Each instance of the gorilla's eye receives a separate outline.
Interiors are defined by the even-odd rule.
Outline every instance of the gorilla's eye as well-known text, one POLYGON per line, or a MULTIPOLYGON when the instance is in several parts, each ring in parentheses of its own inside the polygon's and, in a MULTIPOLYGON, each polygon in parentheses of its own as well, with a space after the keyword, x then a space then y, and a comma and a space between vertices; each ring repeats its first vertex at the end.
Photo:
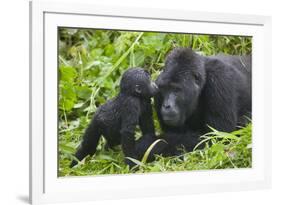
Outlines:
POLYGON ((182 89, 178 87, 175 87, 173 90, 173 92, 177 94, 181 93, 182 89))
POLYGON ((181 86, 177 83, 174 82, 170 84, 168 90, 173 93, 177 94, 181 93, 182 89, 182 87, 179 87, 181 86))
POLYGON ((135 92, 139 94, 141 94, 142 90, 141 92, 141 86, 137 84, 135 87, 135 92))

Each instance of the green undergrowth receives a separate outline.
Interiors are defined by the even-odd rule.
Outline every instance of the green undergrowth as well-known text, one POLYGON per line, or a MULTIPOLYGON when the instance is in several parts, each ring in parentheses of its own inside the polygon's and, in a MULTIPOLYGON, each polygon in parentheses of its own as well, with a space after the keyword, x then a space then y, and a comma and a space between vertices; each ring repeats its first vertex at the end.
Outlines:
POLYGON ((148 163, 144 160, 135 162, 139 165, 130 170, 128 166, 124 162, 124 157, 119 146, 114 150, 104 150, 104 140, 101 140, 96 154, 91 157, 88 157, 73 168, 69 168, 68 166, 72 157, 71 152, 72 154, 75 150, 69 147, 60 147, 60 149, 63 154, 60 160, 60 165, 59 176, 82 176, 108 174, 121 174, 136 173, 159 172, 184 171, 191 170, 227 169, 240 168, 250 168, 252 165, 252 145, 251 143, 252 125, 248 124, 247 126, 235 131, 231 133, 227 133, 216 131, 215 129, 201 137, 201 142, 206 144, 204 149, 199 149, 195 148, 194 151, 188 153, 186 152, 179 156, 173 157, 167 157, 157 156, 155 161, 148 163))

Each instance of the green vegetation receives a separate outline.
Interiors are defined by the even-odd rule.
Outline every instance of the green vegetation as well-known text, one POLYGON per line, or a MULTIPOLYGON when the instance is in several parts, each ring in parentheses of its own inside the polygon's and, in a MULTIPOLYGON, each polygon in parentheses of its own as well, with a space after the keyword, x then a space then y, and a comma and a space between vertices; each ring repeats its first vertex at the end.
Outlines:
MULTIPOLYGON (((163 67, 166 54, 175 47, 191 47, 198 52, 204 55, 213 55, 218 53, 237 54, 251 54, 251 37, 179 34, 144 32, 133 32, 85 29, 72 29, 60 28, 59 33, 59 136, 59 176, 79 176, 105 174, 123 174, 135 172, 140 173, 147 172, 213 169, 251 167, 251 124, 232 133, 222 133, 215 130, 203 136, 201 140, 209 142, 203 150, 195 150, 190 153, 186 153, 181 156, 165 158, 159 156, 155 162, 146 163, 145 157, 139 164, 138 169, 130 171, 123 161, 124 157, 119 146, 114 150, 104 150, 105 140, 101 139, 97 149, 97 153, 92 157, 88 157, 82 162, 72 169, 68 167, 75 151, 80 142, 82 135, 97 107, 116 95, 119 91, 120 77, 128 67, 140 66, 148 70, 152 75, 152 79, 156 79, 163 67)), ((154 112, 154 118, 157 134, 161 132, 154 112)), ((140 136, 141 132, 137 131, 136 138, 140 136)))

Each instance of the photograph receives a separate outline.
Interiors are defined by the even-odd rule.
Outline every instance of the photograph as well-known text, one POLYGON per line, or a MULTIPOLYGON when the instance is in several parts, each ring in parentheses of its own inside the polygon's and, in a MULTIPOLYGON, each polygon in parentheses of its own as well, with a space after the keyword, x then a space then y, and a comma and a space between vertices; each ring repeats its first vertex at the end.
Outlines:
POLYGON ((58 54, 57 58, 58 64, 58 132, 58 177, 153 173, 158 172, 183 172, 205 170, 252 168, 252 36, 202 34, 196 33, 180 33, 120 30, 92 28, 58 27, 58 54))

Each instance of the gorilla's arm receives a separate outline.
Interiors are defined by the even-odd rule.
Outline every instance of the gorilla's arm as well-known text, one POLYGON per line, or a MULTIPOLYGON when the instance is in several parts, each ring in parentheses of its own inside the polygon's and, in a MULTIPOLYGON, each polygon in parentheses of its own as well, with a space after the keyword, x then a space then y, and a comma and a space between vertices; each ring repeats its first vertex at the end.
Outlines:
MULTIPOLYGON (((184 148, 187 152, 193 151, 194 147, 199 143, 199 136, 201 136, 200 132, 195 132, 190 130, 184 133, 177 133, 169 132, 165 133, 160 136, 161 139, 165 140, 164 142, 162 141, 159 142, 154 146, 149 155, 148 161, 150 161, 154 160, 154 155, 161 155, 165 157, 172 156, 176 156, 182 154, 182 150, 177 148, 184 148)), ((136 145, 138 154, 138 158, 141 159, 143 155, 146 150, 157 138, 151 138, 151 136, 143 136, 142 138, 138 140, 136 145)), ((201 148, 205 145, 201 145, 197 148, 201 148)))
POLYGON ((140 128, 142 132, 142 135, 154 136, 155 135, 155 131, 153 119, 152 108, 150 101, 148 102, 144 102, 143 108, 144 107, 143 111, 140 117, 140 123, 139 121, 140 128))
MULTIPOLYGON (((199 132, 194 131, 190 130, 185 131, 187 132, 182 133, 178 133, 168 132, 163 134, 162 137, 167 143, 167 144, 162 143, 160 144, 153 150, 156 152, 151 154, 161 154, 164 156, 172 156, 181 154, 181 150, 177 148, 184 148, 184 150, 189 151, 187 152, 193 151, 194 147, 199 143, 199 138, 202 134, 199 132)), ((202 145, 198 147, 202 149, 202 145)))
MULTIPOLYGON (((138 125, 138 122, 140 114, 140 106, 138 100, 128 99, 126 108, 126 112, 122 113, 122 118, 120 134, 121 134, 121 143, 123 152, 125 156, 126 157, 136 158, 135 143, 135 136, 134 138, 136 126, 138 125)), ((126 163, 130 165, 134 165, 132 161, 126 158, 125 161, 126 163)))

